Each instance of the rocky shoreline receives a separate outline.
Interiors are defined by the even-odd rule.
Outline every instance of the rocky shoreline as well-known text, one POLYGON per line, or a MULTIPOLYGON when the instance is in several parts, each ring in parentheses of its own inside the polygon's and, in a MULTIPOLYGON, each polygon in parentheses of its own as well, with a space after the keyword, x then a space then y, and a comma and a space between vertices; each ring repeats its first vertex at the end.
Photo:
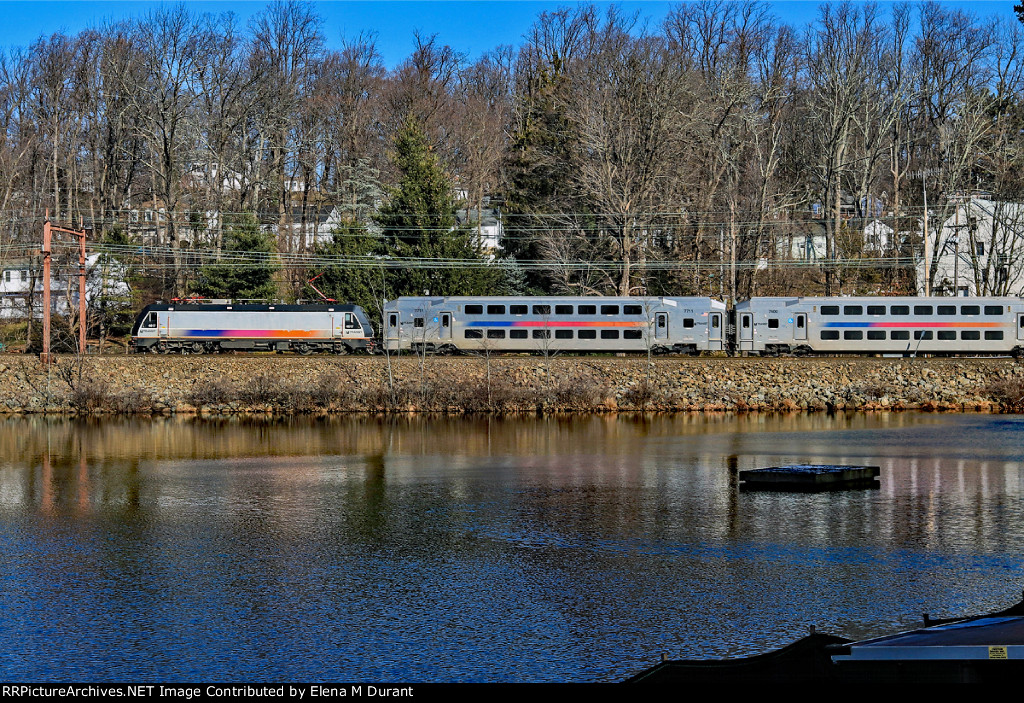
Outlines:
POLYGON ((422 412, 467 413, 660 411, 828 411, 847 410, 1018 411, 1024 403, 1024 366, 1013 359, 866 358, 780 359, 740 358, 654 358, 565 357, 433 358, 242 356, 147 356, 61 357, 48 369, 32 356, 0 354, 0 414, 42 413, 49 414, 316 414, 350 412, 422 412))

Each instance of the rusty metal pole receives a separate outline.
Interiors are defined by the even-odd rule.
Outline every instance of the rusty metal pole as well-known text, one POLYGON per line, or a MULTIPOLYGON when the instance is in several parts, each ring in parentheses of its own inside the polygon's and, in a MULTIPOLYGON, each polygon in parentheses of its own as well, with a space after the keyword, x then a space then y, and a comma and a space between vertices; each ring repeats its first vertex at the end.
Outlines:
POLYGON ((79 344, 79 355, 86 355, 86 324, 87 320, 86 315, 86 242, 85 229, 77 234, 80 243, 79 260, 79 344))
POLYGON ((51 363, 50 348, 50 293, 51 241, 51 225, 47 208, 44 223, 42 255, 43 259, 43 318, 41 362, 45 365, 51 363))

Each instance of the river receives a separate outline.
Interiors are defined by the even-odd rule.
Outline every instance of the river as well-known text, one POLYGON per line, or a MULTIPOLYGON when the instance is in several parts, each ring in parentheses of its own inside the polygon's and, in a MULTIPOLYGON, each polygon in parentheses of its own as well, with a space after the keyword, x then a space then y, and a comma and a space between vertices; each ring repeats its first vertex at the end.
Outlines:
POLYGON ((923 611, 936 617, 984 612, 1016 603, 1024 587, 1023 416, 879 413, 841 415, 703 415, 476 418, 415 417, 213 421, 177 418, 108 420, 13 417, 0 421, 0 679, 7 681, 313 681, 318 682, 619 681, 660 659, 744 656, 780 646, 806 633, 809 626, 856 639, 918 626, 923 611), (880 465, 879 488, 825 493, 749 492, 738 489, 736 471, 797 461, 880 465))

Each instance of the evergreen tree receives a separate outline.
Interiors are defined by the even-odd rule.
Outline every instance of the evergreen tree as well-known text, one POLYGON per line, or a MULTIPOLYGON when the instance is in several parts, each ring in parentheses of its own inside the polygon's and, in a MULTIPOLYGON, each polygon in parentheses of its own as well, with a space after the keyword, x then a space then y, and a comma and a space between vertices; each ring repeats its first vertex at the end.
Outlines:
POLYGON ((213 298, 230 298, 240 300, 263 299, 274 299, 278 290, 274 277, 280 267, 276 261, 274 240, 270 235, 262 231, 255 216, 249 212, 239 216, 225 217, 224 228, 224 241, 221 261, 201 267, 196 285, 196 292, 201 296, 213 298))
MULTIPOLYGON (((381 255, 383 251, 379 238, 369 233, 364 225, 348 219, 333 231, 331 241, 317 246, 317 255, 333 261, 327 262, 313 285, 326 296, 336 301, 361 305, 370 315, 379 316, 383 298, 391 292, 385 285, 386 270, 381 267, 372 265, 373 258, 381 255)), ((311 287, 302 297, 316 299, 320 296, 311 287)))
MULTIPOLYGON (((513 136, 513 147, 506 165, 510 182, 507 200, 505 229, 508 234, 504 249, 507 253, 519 261, 531 261, 545 258, 540 241, 545 237, 558 236, 557 232, 546 232, 546 228, 557 230, 552 214, 585 210, 573 187, 572 164, 575 133, 562 96, 568 85, 557 56, 551 65, 538 68, 525 98, 522 121, 513 136)), ((531 293, 547 293, 551 287, 548 277, 543 271, 532 269, 524 274, 531 293)))
POLYGON ((487 264, 472 232, 457 225, 455 200, 451 181, 431 151, 422 128, 411 115, 396 135, 394 161, 401 174, 398 185, 391 190, 389 200, 375 218, 382 231, 383 250, 395 259, 416 258, 436 261, 436 265, 409 266, 394 270, 392 295, 422 295, 425 290, 437 295, 479 295, 496 293, 503 273, 487 264))

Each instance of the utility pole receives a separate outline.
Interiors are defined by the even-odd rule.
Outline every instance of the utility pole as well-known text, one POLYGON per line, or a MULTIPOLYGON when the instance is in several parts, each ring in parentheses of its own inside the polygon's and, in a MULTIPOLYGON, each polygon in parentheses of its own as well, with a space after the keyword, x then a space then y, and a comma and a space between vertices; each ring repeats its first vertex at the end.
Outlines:
POLYGON ((86 351, 86 233, 86 229, 76 230, 53 226, 50 221, 48 208, 45 214, 42 254, 43 258, 43 321, 41 362, 46 365, 52 362, 52 356, 50 352, 51 312, 51 243, 53 231, 74 235, 78 240, 79 246, 79 310, 78 314, 79 330, 79 341, 78 346, 79 354, 84 355, 86 351))

